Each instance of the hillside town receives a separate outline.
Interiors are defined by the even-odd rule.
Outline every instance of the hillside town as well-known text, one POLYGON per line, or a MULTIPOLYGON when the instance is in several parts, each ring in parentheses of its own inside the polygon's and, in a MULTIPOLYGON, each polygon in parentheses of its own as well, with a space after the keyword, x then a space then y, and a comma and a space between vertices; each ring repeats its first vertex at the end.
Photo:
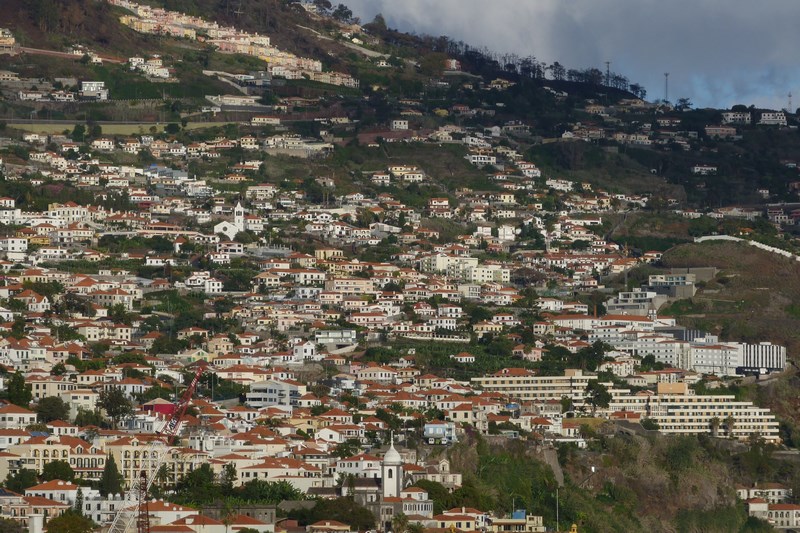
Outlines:
MULTIPOLYGON (((13 198, 2 198, 3 307, 5 337, 0 343, 0 361, 5 366, 4 389, 17 380, 28 397, 2 407, 0 478, 13 477, 28 469, 40 475, 51 461, 68 462, 75 479, 49 481, 0 498, 3 516, 56 515, 74 504, 80 489, 86 510, 98 524, 110 522, 125 499, 80 488, 74 481, 97 482, 112 456, 127 487, 134 483, 142 466, 134 457, 158 438, 158 428, 171 413, 185 375, 198 370, 218 387, 190 401, 191 414, 181 421, 181 443, 166 449, 163 464, 176 485, 184 474, 207 463, 218 477, 229 464, 235 467, 234 487, 256 479, 287 482, 302 493, 333 497, 347 495, 342 476, 356 475, 356 496, 380 518, 401 512, 429 529, 469 521, 498 524, 484 511, 435 515, 428 495, 414 484, 421 478, 457 488, 461 477, 421 450, 404 447, 411 439, 434 447, 456 443, 469 431, 556 446, 566 442, 586 446, 586 418, 634 425, 644 421, 666 434, 699 434, 779 442, 778 422, 768 410, 725 394, 695 394, 698 385, 712 389, 724 378, 745 372, 778 373, 786 367, 786 349, 766 341, 753 344, 725 342, 710 334, 686 330, 657 311, 664 302, 693 293, 696 284, 715 275, 703 269, 652 275, 640 286, 606 301, 606 314, 559 293, 603 289, 604 279, 660 257, 656 252, 633 257, 598 233, 604 214, 646 204, 647 197, 623 197, 567 181, 542 178, 533 163, 503 158, 504 173, 490 176, 508 187, 489 193, 461 190, 455 198, 431 198, 423 208, 409 207, 388 194, 351 193, 316 204, 301 190, 267 183, 244 186, 241 196, 216 189, 217 180, 199 180, 177 167, 200 150, 212 153, 216 146, 245 146, 251 159, 234 165, 220 181, 252 181, 267 142, 250 135, 187 148, 154 138, 100 138, 80 144, 61 136, 26 135, 30 165, 4 169, 8 183, 35 179, 69 183, 79 190, 102 186, 86 203, 52 202, 40 211, 21 210, 13 198), (165 163, 142 168, 107 163, 111 154, 125 152, 133 142, 165 163), (430 222, 443 218, 475 229, 445 240, 430 222), (43 420, 41 407, 54 398, 68 408, 65 419, 43 420), (110 419, 111 391, 129 408, 123 418, 110 419), (314 243, 308 253, 291 249, 291 237, 314 243), (419 353, 419 342, 442 346, 441 354, 419 353), (364 252, 382 250, 380 260, 364 259, 364 252), (533 287, 550 288, 553 296, 538 296, 533 287), (519 190, 537 203, 518 203, 519 190), (358 479, 371 479, 361 490, 358 479)), ((363 179, 411 184, 431 179, 422 168, 397 164, 363 179)), ((201 516, 193 509, 160 504, 151 507, 152 519, 168 526, 201 516)), ((281 530, 280 522, 245 522, 261 531, 281 530)))
MULTIPOLYGON (((0 131, 0 146, 10 154, 0 161, 0 378, 4 392, 0 409, 0 515, 38 533, 51 521, 74 510, 113 533, 147 521, 147 531, 163 533, 413 531, 547 532, 545 517, 516 509, 443 508, 439 497, 464 489, 464 477, 445 452, 466 441, 519 442, 544 453, 589 449, 600 435, 699 436, 739 444, 782 446, 785 434, 775 413, 738 394, 733 380, 770 381, 792 365, 786 346, 767 338, 733 342, 718 331, 686 328, 665 308, 692 297, 720 274, 714 267, 666 268, 659 250, 635 249, 610 237, 613 224, 662 202, 677 217, 732 222, 737 235, 706 235, 697 239, 743 241, 779 257, 799 258, 785 249, 749 240, 757 223, 779 232, 800 219, 800 211, 782 206, 725 205, 698 211, 682 198, 620 192, 551 173, 525 148, 535 142, 531 123, 495 118, 497 109, 458 102, 427 112, 419 99, 403 98, 388 118, 359 129, 360 114, 323 96, 283 96, 267 105, 245 90, 207 96, 202 112, 207 116, 234 110, 238 117, 208 135, 175 123, 136 134, 103 133, 104 124, 48 133, 0 131), (355 147, 368 155, 411 146, 432 153, 430 168, 409 155, 386 156, 380 168, 332 171, 337 152, 355 147), (358 504, 375 520, 347 523, 328 514, 305 526, 295 516, 313 498, 358 504), (233 495, 282 490, 274 503, 238 500, 235 508, 181 498, 204 480, 233 495), (276 162, 308 165, 302 178, 272 175, 276 162), (454 157, 449 178, 434 159, 454 157)), ((608 154, 633 146, 690 153, 694 158, 687 177, 712 180, 719 170, 701 147, 707 138, 736 139, 744 128, 787 127, 784 111, 727 111, 700 130, 682 130, 677 110, 630 97, 608 105, 586 98, 580 110, 602 122, 569 122, 550 142, 569 145, 602 141, 608 154), (650 124, 627 119, 644 111, 656 117, 650 124)), ((206 43, 221 53, 250 55, 266 62, 264 74, 205 73, 244 88, 267 78, 299 79, 358 89, 359 80, 272 46, 269 38, 185 14, 123 0, 109 2, 129 12, 119 20, 137 32, 206 43)), ((116 99, 102 79, 46 85, 0 70, 2 92, 21 102, 98 102, 116 99)), ((736 487, 750 514, 786 531, 800 527, 800 508, 786 484, 736 487)), ((172 60, 144 51, 125 60, 125 68, 154 82, 176 82, 172 60)), ((470 81, 470 88, 489 95, 508 91, 512 81, 470 81)), ((0 46, 16 47, 11 31, 0 30, 0 46)), ((556 100, 570 95, 547 87, 556 100)))

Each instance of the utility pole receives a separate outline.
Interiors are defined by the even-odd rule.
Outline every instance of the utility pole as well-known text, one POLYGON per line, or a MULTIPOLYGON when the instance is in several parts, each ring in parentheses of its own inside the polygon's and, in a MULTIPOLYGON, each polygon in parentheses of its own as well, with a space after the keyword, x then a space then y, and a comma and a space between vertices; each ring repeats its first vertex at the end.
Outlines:
POLYGON ((664 74, 665 80, 665 94, 664 98, 665 102, 669 102, 668 95, 668 84, 669 72, 665 72, 664 74))
POLYGON ((557 523, 556 532, 559 532, 560 530, 559 507, 559 489, 557 485, 556 490, 556 515, 557 523))

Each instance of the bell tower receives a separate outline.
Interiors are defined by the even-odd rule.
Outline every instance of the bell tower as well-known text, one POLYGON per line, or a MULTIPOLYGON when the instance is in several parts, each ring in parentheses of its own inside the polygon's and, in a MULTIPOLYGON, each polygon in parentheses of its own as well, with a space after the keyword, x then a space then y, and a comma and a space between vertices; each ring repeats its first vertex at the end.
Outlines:
POLYGON ((245 230, 245 211, 243 207, 239 201, 234 209, 234 224, 240 232, 245 230))
POLYGON ((393 433, 392 431, 390 448, 383 457, 382 466, 382 492, 383 498, 392 497, 399 497, 402 485, 403 463, 401 456, 394 447, 393 438, 393 433))

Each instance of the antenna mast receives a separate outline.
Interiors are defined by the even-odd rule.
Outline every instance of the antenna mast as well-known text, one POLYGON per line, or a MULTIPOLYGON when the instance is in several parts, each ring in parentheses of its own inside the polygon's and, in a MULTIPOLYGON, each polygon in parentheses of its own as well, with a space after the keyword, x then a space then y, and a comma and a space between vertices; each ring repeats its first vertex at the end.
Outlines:
POLYGON ((665 80, 665 94, 664 98, 665 102, 669 102, 668 93, 668 84, 669 72, 665 72, 664 74, 665 80))

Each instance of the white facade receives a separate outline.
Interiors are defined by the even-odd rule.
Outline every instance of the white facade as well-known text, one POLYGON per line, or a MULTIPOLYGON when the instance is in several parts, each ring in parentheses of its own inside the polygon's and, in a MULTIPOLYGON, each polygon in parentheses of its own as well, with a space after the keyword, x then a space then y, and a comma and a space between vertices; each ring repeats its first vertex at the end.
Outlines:
POLYGON ((299 406, 299 398, 307 393, 306 386, 298 382, 288 380, 284 381, 272 379, 257 383, 252 384, 246 396, 246 402, 250 407, 257 408, 272 406, 290 407, 295 407, 299 406))

